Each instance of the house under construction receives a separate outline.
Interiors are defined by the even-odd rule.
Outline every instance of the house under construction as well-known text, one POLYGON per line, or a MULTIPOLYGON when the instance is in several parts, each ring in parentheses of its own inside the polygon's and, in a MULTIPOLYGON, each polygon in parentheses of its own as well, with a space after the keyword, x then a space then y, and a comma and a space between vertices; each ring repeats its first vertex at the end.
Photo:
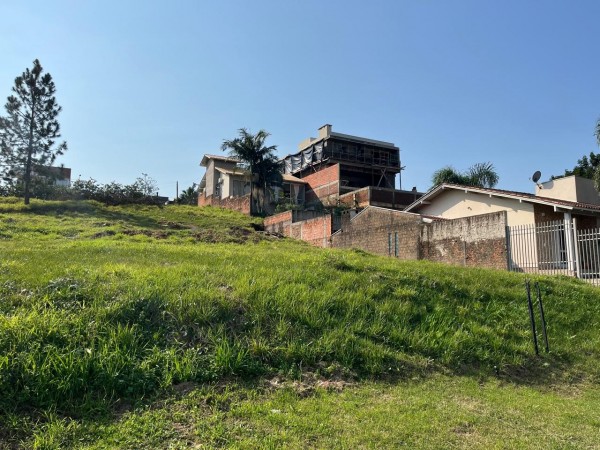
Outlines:
POLYGON ((400 209, 411 203, 420 195, 415 191, 404 191, 395 189, 396 176, 401 174, 400 151, 393 143, 333 132, 331 125, 327 124, 318 129, 318 137, 306 139, 299 144, 298 152, 287 156, 282 160, 284 173, 300 178, 307 183, 306 204, 321 203, 327 206, 342 204, 353 207, 361 207, 372 205, 400 209))

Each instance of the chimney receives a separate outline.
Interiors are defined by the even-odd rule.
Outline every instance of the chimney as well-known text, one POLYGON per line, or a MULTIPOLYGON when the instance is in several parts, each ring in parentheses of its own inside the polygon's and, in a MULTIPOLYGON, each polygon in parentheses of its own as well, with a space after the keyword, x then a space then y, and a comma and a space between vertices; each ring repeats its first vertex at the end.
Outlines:
POLYGON ((332 125, 328 124, 326 124, 324 125, 318 129, 319 133, 318 137, 321 138, 325 138, 329 137, 331 133, 332 125))

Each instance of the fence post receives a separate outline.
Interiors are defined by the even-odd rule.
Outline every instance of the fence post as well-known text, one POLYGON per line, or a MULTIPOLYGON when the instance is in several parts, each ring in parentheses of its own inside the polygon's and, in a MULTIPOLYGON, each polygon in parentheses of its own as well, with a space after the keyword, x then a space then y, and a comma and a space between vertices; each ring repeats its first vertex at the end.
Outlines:
POLYGON ((505 228, 505 236, 506 254, 507 271, 512 271, 511 258, 511 236, 510 229, 508 225, 506 225, 505 228))
POLYGON ((572 217, 570 212, 565 212, 564 215, 565 235, 566 245, 567 261, 568 273, 572 276, 576 276, 574 265, 575 255, 572 228, 572 217))
POLYGON ((572 234, 572 239, 574 243, 575 261, 575 275, 577 278, 581 278, 580 256, 579 245, 579 241, 577 235, 577 221, 575 217, 572 220, 573 225, 572 234))

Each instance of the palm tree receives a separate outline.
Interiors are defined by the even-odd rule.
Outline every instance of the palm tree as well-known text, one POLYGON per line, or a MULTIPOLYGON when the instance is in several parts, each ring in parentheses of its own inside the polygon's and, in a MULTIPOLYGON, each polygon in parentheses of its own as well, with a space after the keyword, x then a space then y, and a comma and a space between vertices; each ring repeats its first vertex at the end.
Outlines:
POLYGON ((498 183, 499 177, 492 163, 488 162, 484 163, 477 163, 473 165, 464 173, 460 173, 450 166, 446 166, 434 172, 432 176, 432 183, 435 185, 446 183, 458 184, 470 186, 492 188, 498 183))
POLYGON ((229 155, 241 161, 242 166, 251 173, 250 194, 251 213, 256 212, 263 215, 264 209, 264 200, 265 194, 269 186, 281 184, 282 177, 276 155, 275 156, 276 146, 266 146, 265 142, 270 134, 264 130, 260 130, 255 134, 250 133, 247 129, 243 128, 238 130, 239 136, 231 140, 224 140, 222 146, 222 151, 229 151, 229 155), (256 209, 253 207, 256 203, 256 209))
POLYGON ((192 205, 198 205, 198 191, 196 183, 193 183, 191 186, 181 192, 181 193, 177 199, 177 204, 192 205))
POLYGON ((437 185, 445 183, 458 184, 467 184, 468 182, 466 176, 460 173, 455 169, 451 166, 445 166, 433 173, 432 177, 432 181, 433 185, 437 185))
POLYGON ((598 145, 600 146, 600 119, 598 119, 595 129, 595 133, 594 133, 596 137, 598 145))
POLYGON ((469 185, 480 187, 492 188, 497 184, 499 180, 499 176, 496 171, 492 163, 487 162, 485 163, 477 163, 473 165, 468 169, 468 173, 469 185))

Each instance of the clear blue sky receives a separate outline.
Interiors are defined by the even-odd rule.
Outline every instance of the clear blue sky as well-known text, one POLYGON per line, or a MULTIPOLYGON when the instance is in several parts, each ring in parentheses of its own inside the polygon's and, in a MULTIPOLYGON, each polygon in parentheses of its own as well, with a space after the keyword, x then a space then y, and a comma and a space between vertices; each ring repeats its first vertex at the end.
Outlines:
POLYGON ((0 6, 3 25, 0 29, 0 99, 3 105, 15 78, 37 57, 55 80, 64 136, 70 149, 58 162, 73 168, 73 176, 128 183, 144 172, 157 180, 162 195, 174 196, 176 180, 184 188, 201 179, 200 160, 204 153, 219 153, 222 140, 235 137, 238 127, 271 132, 270 144, 277 145, 281 156, 296 150, 299 141, 316 133, 317 127, 330 122, 335 131, 393 142, 401 149, 404 188, 428 189, 432 172, 447 163, 462 171, 475 162, 492 161, 500 175, 499 188, 532 192, 531 173, 541 169, 543 180, 574 166, 581 155, 599 151, 592 132, 600 114, 600 1, 430 1, 426 0, 352 1, 305 0, 301 1, 75 1, 4 1, 0 6))

